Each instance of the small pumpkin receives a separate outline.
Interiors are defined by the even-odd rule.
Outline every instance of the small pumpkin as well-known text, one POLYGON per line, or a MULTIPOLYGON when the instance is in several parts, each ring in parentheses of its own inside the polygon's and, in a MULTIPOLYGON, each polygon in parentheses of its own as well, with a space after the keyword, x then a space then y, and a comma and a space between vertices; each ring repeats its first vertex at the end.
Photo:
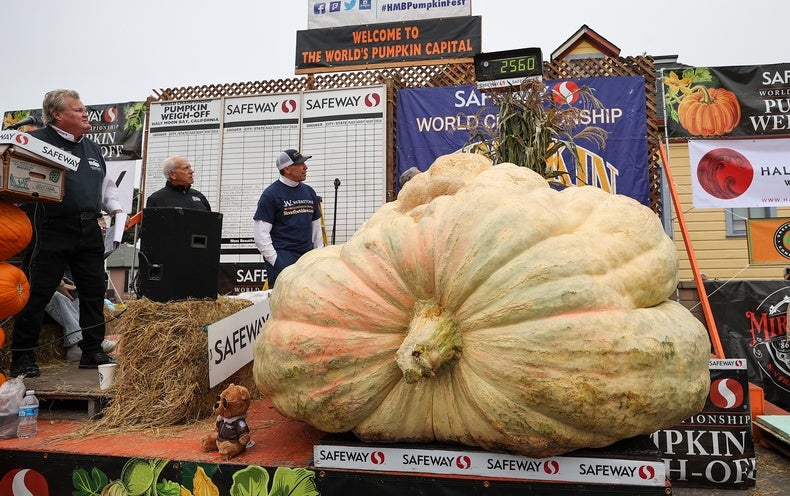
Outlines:
POLYGON ((15 205, 5 200, 0 199, 0 228, 0 261, 7 259, 23 250, 30 243, 32 236, 32 227, 28 216, 20 209, 15 205))
POLYGON ((30 292, 29 284, 24 272, 15 266, 8 263, 0 263, 0 319, 4 319, 12 316, 19 312, 25 305, 28 300, 30 292))
POLYGON ((510 164, 491 165, 491 161, 475 154, 456 154, 441 158, 405 185, 397 200, 381 207, 346 243, 311 251, 280 274, 270 299, 271 315, 255 343, 253 376, 259 388, 283 415, 302 420, 325 432, 353 432, 362 440, 384 442, 451 442, 538 457, 552 456, 584 447, 599 447, 675 424, 702 409, 708 393, 710 344, 704 327, 684 306, 668 299, 677 286, 677 252, 653 211, 632 199, 586 186, 555 191, 536 172, 510 164))
POLYGON ((741 115, 740 105, 735 94, 728 90, 721 88, 707 88, 703 86, 696 86, 694 91, 683 98, 678 107, 678 115, 680 124, 693 136, 719 136, 728 133, 734 129, 740 121, 741 115))
POLYGON ((4 348, 6 336, 5 330, 1 327, 0 328, 0 349, 4 348))
POLYGON ((7 377, 1 371, 0 373, 0 386, 1 386, 7 381, 7 377))

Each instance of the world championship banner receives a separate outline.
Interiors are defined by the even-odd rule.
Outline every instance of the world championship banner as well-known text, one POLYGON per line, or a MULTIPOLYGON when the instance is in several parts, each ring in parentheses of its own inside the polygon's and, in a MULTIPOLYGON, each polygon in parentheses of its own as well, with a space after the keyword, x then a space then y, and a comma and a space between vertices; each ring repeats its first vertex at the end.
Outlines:
MULTIPOLYGON (((649 188, 645 83, 643 77, 603 77, 566 80, 545 80, 557 103, 581 106, 576 90, 586 85, 603 106, 597 109, 583 108, 581 121, 575 132, 585 126, 598 126, 608 133, 605 149, 588 140, 577 140, 582 167, 578 169, 567 149, 549 164, 561 171, 567 172, 568 185, 590 184, 609 192, 629 196, 649 206, 649 188)), ((397 91, 397 176, 414 165, 424 172, 438 156, 459 151, 470 145, 470 127, 481 126, 495 131, 498 112, 487 93, 482 93, 473 85, 448 87, 409 89, 397 91)))
POLYGON ((759 66, 707 67, 691 67, 663 72, 666 132, 669 138, 767 136, 790 134, 790 63, 759 66))
POLYGON ((747 361, 743 359, 711 359, 710 364, 711 387, 704 408, 698 413, 670 428, 657 431, 652 436, 655 445, 663 452, 667 475, 674 486, 716 487, 730 489, 754 486, 756 481, 756 463, 752 433, 751 414, 747 373, 747 361))
POLYGON ((790 217, 781 218, 747 219, 747 236, 749 252, 749 264, 785 264, 790 263, 790 217))
MULTIPOLYGON (((126 160, 136 160, 142 158, 142 140, 146 109, 145 102, 126 102, 120 103, 86 106, 91 130, 84 135, 100 145, 105 161, 126 160)), ((43 126, 42 109, 28 109, 4 112, 2 128, 6 129, 13 124, 26 120, 31 120, 30 124, 20 126, 18 130, 28 132, 43 126)))
POLYGON ((481 51, 481 16, 468 16, 432 19, 306 30, 297 32, 295 69, 297 74, 311 72, 348 70, 373 65, 407 63, 420 61, 471 58, 481 51))
POLYGON ((788 305, 790 301, 790 281, 778 280, 745 280, 717 281, 705 281, 705 288, 726 358, 744 358, 748 363, 748 380, 763 388, 765 399, 785 410, 790 409, 790 344, 786 335, 788 305))
POLYGON ((467 16, 471 16, 471 0, 430 0, 414 1, 392 0, 366 0, 352 1, 330 0, 308 0, 308 29, 326 28, 340 26, 392 22, 407 20, 467 16))

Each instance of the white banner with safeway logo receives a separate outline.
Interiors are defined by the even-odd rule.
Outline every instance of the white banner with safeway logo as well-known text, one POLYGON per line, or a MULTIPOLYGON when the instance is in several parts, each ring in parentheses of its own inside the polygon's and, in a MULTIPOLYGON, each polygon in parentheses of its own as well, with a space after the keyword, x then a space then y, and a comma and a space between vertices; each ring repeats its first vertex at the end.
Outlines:
POLYGON ((484 452, 423 449, 404 449, 378 446, 373 447, 338 445, 316 445, 314 449, 314 465, 319 468, 325 468, 396 472, 414 472, 433 474, 479 476, 540 481, 645 486, 665 486, 665 467, 662 461, 652 461, 604 458, 570 457, 561 456, 539 459, 507 454, 484 452))
POLYGON ((464 16, 471 16, 471 0, 424 0, 414 1, 392 0, 358 0, 354 1, 308 0, 308 29, 323 28, 414 20, 464 16))
POLYGON ((790 139, 744 139, 742 140, 690 140, 688 144, 692 190, 692 201, 695 208, 737 208, 790 206, 790 139))
POLYGON ((226 379, 253 360, 253 354, 254 342, 270 315, 268 292, 266 299, 245 308, 207 327, 208 337, 209 386, 212 388, 226 379))

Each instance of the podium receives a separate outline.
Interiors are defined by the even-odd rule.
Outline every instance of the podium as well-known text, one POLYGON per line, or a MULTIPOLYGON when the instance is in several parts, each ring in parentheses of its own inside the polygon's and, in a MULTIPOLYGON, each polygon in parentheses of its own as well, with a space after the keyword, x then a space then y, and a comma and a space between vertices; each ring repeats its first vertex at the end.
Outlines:
POLYGON ((143 208, 137 291, 139 296, 155 301, 162 302, 190 299, 217 299, 222 219, 222 213, 176 207, 168 208, 143 208))

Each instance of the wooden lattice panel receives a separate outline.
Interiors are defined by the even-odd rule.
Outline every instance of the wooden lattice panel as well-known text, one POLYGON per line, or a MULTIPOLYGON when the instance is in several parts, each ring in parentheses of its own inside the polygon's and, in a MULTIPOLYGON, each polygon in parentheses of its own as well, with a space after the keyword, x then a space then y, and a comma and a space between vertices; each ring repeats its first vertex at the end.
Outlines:
MULTIPOLYGON (((294 78, 163 89, 155 92, 157 97, 149 97, 148 101, 192 100, 236 96, 258 95, 344 88, 385 84, 388 88, 388 101, 394 110, 398 90, 405 88, 439 87, 476 83, 473 62, 401 67, 321 74, 311 74, 294 78)), ((582 59, 561 60, 544 63, 544 79, 555 79, 622 76, 644 76, 646 84, 646 104, 648 141, 648 158, 651 208, 659 215, 663 210, 661 191, 661 169, 659 152, 660 132, 658 124, 656 74, 652 56, 617 58, 609 57, 582 59)), ((394 198, 395 165, 395 112, 390 112, 387 134, 390 138, 387 154, 387 179, 388 198, 394 198)))

